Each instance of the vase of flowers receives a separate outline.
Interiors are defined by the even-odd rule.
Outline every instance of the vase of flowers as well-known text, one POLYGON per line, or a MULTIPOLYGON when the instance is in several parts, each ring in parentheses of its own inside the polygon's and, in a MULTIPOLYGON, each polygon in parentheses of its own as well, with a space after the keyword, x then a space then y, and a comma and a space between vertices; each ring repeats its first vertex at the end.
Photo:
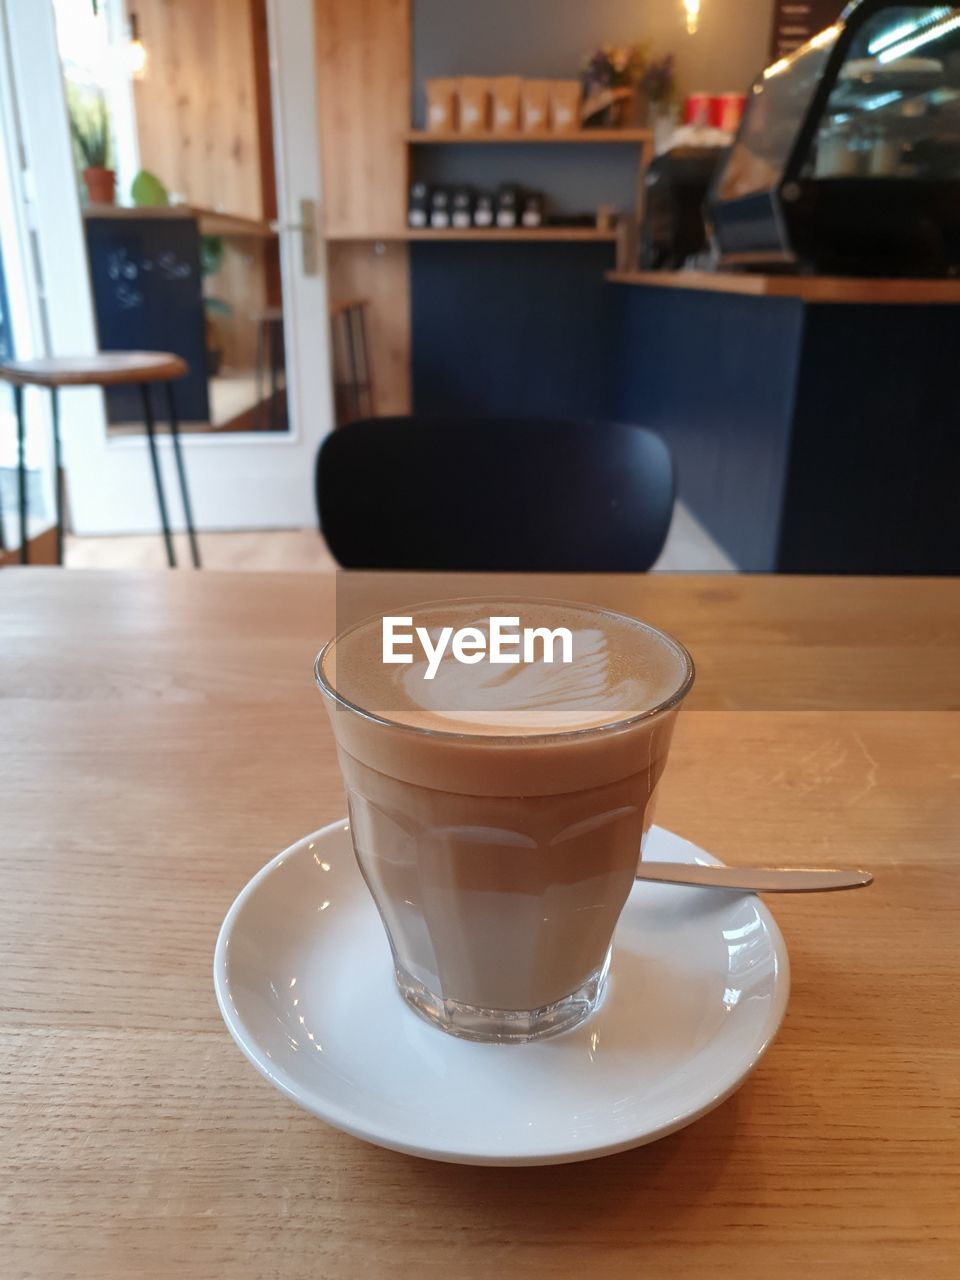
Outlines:
POLYGON ((674 106, 676 91, 673 54, 668 54, 648 61, 640 77, 640 90, 646 106, 646 125, 653 131, 655 150, 661 150, 664 139, 672 133, 674 124, 674 106))
POLYGON ((652 59, 646 63, 640 77, 640 86, 653 115, 670 110, 675 94, 675 83, 674 60, 672 54, 666 54, 659 58, 652 59))
POLYGON ((582 116, 585 127, 622 128, 629 120, 634 108, 637 82, 643 72, 647 59, 647 51, 643 45, 617 46, 603 44, 584 59, 581 65, 581 80, 583 92, 583 107, 582 116))

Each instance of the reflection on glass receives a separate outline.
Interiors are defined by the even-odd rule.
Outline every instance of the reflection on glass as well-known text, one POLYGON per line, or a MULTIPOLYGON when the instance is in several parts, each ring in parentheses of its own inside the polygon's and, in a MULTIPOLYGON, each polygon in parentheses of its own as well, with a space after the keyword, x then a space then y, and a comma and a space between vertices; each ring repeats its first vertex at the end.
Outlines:
MULTIPOLYGON (((128 18, 122 4, 55 0, 58 40, 87 235, 87 248, 100 344, 103 348, 169 350, 185 358, 190 373, 176 384, 177 408, 183 431, 288 431, 283 308, 279 262, 266 42, 240 30, 212 29, 202 5, 180 6, 175 36, 168 7, 155 6, 128 18)), ((108 421, 113 433, 141 432, 142 409, 137 388, 113 388, 105 395, 108 421)))
POLYGON ((717 194, 723 199, 732 199, 769 189, 779 182, 788 159, 800 123, 810 104, 840 30, 835 26, 827 29, 794 53, 768 67, 753 89, 737 139, 720 179, 717 194))
POLYGON ((923 7, 892 5, 875 14, 860 30, 851 45, 830 97, 805 175, 820 178, 894 178, 925 181, 949 181, 960 175, 960 9, 946 5, 923 7))
MULTIPOLYGON (((873 14, 855 33, 840 68, 800 175, 801 179, 897 179, 934 182, 953 181, 960 175, 960 6, 891 4, 873 14)), ((768 67, 754 88, 737 140, 718 182, 717 193, 725 201, 771 190, 781 183, 794 144, 843 27, 839 24, 825 29, 799 50, 768 67)))

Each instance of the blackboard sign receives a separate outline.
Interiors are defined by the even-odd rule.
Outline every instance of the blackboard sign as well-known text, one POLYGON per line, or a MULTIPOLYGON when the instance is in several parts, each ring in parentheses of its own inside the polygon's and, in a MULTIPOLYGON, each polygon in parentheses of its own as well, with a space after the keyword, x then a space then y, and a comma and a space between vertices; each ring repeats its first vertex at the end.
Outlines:
MULTIPOLYGON (((143 215, 87 218, 86 233, 100 348, 107 350, 151 350, 172 352, 184 358, 191 372, 175 384, 177 409, 181 420, 209 422, 209 409, 206 362, 205 318, 199 253, 200 239, 197 221, 192 217, 151 216, 147 210, 143 215)), ((111 423, 143 420, 138 387, 111 388, 106 395, 108 419, 111 423)))
POLYGON ((816 34, 836 21, 848 0, 775 0, 770 56, 772 62, 788 55, 816 34))

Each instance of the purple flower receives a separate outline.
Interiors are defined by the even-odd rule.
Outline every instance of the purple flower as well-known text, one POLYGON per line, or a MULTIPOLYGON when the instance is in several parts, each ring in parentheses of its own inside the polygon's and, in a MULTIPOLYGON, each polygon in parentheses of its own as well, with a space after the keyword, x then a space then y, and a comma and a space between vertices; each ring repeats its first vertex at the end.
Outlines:
POLYGON ((647 66, 641 78, 641 84, 644 91, 649 100, 655 102, 663 102, 673 95, 674 83, 673 54, 667 54, 659 59, 652 60, 647 66))

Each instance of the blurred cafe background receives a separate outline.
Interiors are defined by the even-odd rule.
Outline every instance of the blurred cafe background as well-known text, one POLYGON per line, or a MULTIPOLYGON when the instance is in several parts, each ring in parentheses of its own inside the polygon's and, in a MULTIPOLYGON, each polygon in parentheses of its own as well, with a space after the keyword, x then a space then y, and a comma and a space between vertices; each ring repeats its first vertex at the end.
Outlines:
POLYGON ((1 0, 0 37, 0 564, 261 569, 388 568, 644 569, 948 575, 960 570, 956 353, 960 338, 960 6, 823 0, 317 0, 309 7, 271 0, 1 0))

